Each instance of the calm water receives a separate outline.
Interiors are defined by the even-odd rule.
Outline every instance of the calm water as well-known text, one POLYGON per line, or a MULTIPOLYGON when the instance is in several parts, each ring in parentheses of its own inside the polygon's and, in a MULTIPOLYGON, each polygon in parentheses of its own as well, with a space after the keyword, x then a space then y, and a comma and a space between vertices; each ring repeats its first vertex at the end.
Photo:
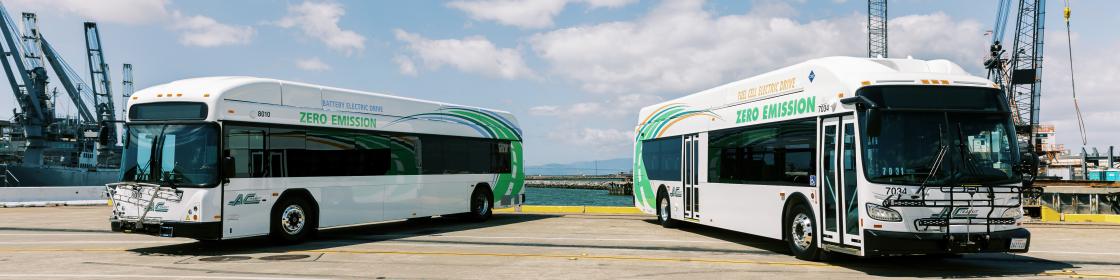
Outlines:
POLYGON ((556 188, 543 188, 531 187, 526 189, 526 205, 559 205, 582 206, 633 206, 633 196, 615 196, 609 195, 607 190, 564 189, 556 188))

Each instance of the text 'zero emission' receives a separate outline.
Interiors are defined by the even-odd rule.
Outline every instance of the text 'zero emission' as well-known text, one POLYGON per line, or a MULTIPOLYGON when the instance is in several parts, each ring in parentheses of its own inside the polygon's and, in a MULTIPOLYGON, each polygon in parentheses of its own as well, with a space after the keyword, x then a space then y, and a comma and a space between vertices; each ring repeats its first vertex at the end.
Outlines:
POLYGON ((815 97, 804 97, 787 101, 764 105, 760 107, 748 108, 737 111, 736 123, 743 123, 752 122, 760 119, 764 120, 802 114, 812 112, 816 106, 816 102, 815 97))
POLYGON ((326 125, 343 126, 365 128, 376 128, 376 119, 367 117, 351 116, 330 114, 307 112, 300 112, 300 123, 326 125))

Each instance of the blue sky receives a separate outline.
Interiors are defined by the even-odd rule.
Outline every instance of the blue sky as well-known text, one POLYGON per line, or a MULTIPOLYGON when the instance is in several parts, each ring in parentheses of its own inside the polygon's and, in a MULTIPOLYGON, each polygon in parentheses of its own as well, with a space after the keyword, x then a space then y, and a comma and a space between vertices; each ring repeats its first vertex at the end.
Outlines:
MULTIPOLYGON (((506 110, 516 113, 526 134, 526 158, 529 165, 629 157, 634 122, 638 108, 812 58, 833 55, 862 55, 866 53, 866 2, 853 0, 753 1, 547 0, 375 1, 314 1, 4 0, 9 12, 38 12, 42 32, 75 68, 86 75, 81 21, 98 21, 117 94, 119 90, 121 63, 133 63, 137 89, 188 77, 224 75, 243 75, 276 78, 506 110)), ((890 0, 890 56, 954 60, 976 75, 984 75, 980 66, 989 39, 983 35, 994 23, 996 1, 890 0)), ((1111 27, 1120 26, 1116 1, 1073 1, 1073 39, 1079 96, 1089 129, 1089 146, 1117 145, 1120 129, 1113 103, 1120 101, 1112 84, 1120 82, 1120 57, 1111 51, 1120 46, 1120 39, 1111 27)), ((1073 114, 1061 1, 1050 0, 1048 6, 1042 121, 1058 125, 1060 143, 1080 148, 1073 114)), ((14 104, 7 87, 0 88, 0 117, 9 118, 14 104)), ((65 101, 59 101, 61 112, 67 112, 65 101)))

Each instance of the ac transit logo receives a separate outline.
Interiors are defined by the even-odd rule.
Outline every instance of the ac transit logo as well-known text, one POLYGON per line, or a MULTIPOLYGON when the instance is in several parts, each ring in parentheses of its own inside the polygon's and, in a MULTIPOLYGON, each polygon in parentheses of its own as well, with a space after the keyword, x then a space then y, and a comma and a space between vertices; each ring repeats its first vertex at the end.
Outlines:
POLYGON ((951 217, 949 216, 950 208, 946 206, 940 213, 934 214, 933 213, 932 218, 975 218, 979 216, 980 210, 975 208, 961 207, 956 208, 952 213, 951 217))
POLYGON ((157 202, 159 203, 152 204, 148 207, 147 211, 158 212, 168 212, 169 208, 166 206, 164 202, 157 202))
POLYGON ((254 193, 250 193, 248 194, 240 194, 233 200, 227 203, 227 205, 231 206, 255 204, 260 204, 260 198, 254 193))

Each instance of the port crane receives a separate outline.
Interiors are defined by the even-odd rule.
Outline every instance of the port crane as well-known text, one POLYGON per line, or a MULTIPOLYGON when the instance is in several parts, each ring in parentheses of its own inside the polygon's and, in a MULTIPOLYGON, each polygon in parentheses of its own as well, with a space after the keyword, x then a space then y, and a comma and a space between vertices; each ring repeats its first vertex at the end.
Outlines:
POLYGON ((868 57, 873 58, 881 57, 886 58, 888 54, 887 41, 887 0, 868 0, 868 57))
POLYGON ((1003 38, 1011 8, 1011 0, 1000 0, 997 12, 996 22, 993 30, 989 56, 984 63, 988 71, 988 78, 998 85, 1007 98, 1016 128, 1016 133, 1019 146, 1027 165, 1024 175, 1029 175, 1027 181, 1031 182, 1038 172, 1039 157, 1043 152, 1034 139, 1039 122, 1041 87, 1041 75, 1045 21, 1045 0, 1018 0, 1013 41, 1009 58, 1001 42, 1003 38))
POLYGON ((0 60, 19 107, 14 116, 15 122, 21 129, 27 145, 22 157, 23 165, 38 166, 46 164, 44 160, 50 158, 66 161, 94 158, 94 163, 79 163, 70 165, 104 166, 113 164, 116 160, 112 160, 119 149, 116 145, 116 116, 108 72, 108 66, 105 62, 96 23, 85 23, 87 51, 91 76, 94 86, 86 85, 77 73, 59 54, 38 29, 36 14, 22 13, 23 29, 21 33, 4 5, 0 3, 0 32, 3 37, 0 48, 4 56, 0 60), (47 68, 48 63, 79 115, 74 119, 55 117, 55 104, 48 90, 49 78, 47 68), (100 139, 99 156, 88 156, 96 145, 94 139, 100 139), (82 154, 78 157, 72 151, 82 154))
POLYGON ((103 143, 117 144, 116 114, 111 87, 111 80, 109 74, 109 65, 105 62, 98 28, 96 23, 92 22, 85 22, 84 27, 86 36, 87 58, 91 80, 93 84, 93 98, 97 114, 97 121, 102 132, 100 137, 103 138, 103 143))

